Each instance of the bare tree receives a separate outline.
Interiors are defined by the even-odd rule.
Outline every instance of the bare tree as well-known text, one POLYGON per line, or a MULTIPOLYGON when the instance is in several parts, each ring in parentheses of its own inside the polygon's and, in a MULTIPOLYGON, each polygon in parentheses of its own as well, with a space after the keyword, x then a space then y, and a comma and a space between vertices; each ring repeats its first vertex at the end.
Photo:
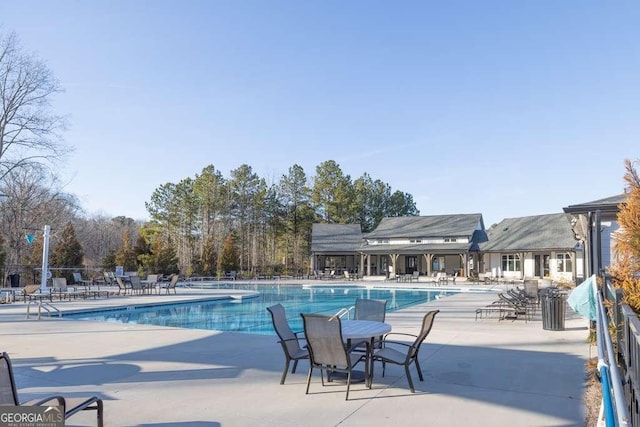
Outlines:
POLYGON ((0 234, 5 242, 6 266, 19 269, 23 265, 32 264, 31 256, 32 252, 25 239, 25 234, 41 235, 44 225, 50 225, 52 230, 52 240, 54 241, 59 231, 63 230, 65 224, 73 219, 79 210, 77 199, 72 195, 62 192, 59 185, 54 176, 50 175, 48 170, 41 165, 33 164, 10 171, 0 183, 0 192, 9 196, 0 202, 0 234))
POLYGON ((64 118, 51 113, 50 102, 53 96, 61 90, 57 81, 44 63, 33 55, 25 53, 21 48, 15 33, 4 35, 0 32, 0 182, 13 170, 34 163, 45 163, 66 154, 69 150, 63 143, 59 132, 63 130, 65 123, 64 118))

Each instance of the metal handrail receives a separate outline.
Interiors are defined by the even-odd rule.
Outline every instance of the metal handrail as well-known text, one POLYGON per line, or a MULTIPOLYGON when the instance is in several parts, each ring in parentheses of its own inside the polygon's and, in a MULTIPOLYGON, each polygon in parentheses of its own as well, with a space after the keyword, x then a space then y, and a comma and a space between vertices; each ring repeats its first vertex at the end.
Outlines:
POLYGON ((596 331, 598 355, 598 366, 601 376, 603 399, 603 404, 606 426, 630 426, 629 422, 630 418, 622 385, 622 381, 619 373, 611 338, 608 329, 608 322, 607 315, 605 311, 601 293, 598 291, 596 301, 596 331), (614 408, 616 416, 614 418, 614 408))
MULTIPOLYGON (((58 317, 62 317, 62 314, 60 310, 51 304, 40 300, 38 302, 38 313, 37 320, 41 320, 42 311, 43 307, 48 314, 51 318, 51 312, 54 311, 58 314, 58 317)), ((30 309, 31 299, 27 304, 26 318, 29 319, 30 317, 30 309)))
POLYGON ((339 310, 333 317, 335 318, 336 317, 342 318, 346 315, 348 320, 349 319, 351 318, 351 312, 354 308, 355 310, 355 306, 352 306, 348 308, 344 307, 339 310))

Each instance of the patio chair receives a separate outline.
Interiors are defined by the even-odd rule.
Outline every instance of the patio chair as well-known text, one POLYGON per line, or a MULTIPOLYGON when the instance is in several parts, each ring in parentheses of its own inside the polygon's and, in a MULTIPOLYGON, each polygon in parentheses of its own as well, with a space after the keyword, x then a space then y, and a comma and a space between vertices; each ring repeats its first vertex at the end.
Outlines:
POLYGON ((343 273, 345 278, 348 281, 353 281, 357 278, 356 277, 350 274, 349 271, 345 270, 344 271, 343 273))
POLYGON ((155 290, 157 286, 159 281, 160 275, 156 274, 149 274, 146 279, 143 283, 148 291, 151 293, 155 290))
POLYGON ((68 287, 66 278, 62 277, 52 278, 52 286, 50 290, 51 294, 49 299, 53 300, 53 297, 56 296, 61 300, 65 299, 70 300, 72 296, 74 299, 80 296, 86 299, 86 292, 84 291, 77 290, 74 288, 70 288, 68 287))
MULTIPOLYGON (((357 298, 355 302, 354 311, 354 320, 364 320, 380 322, 384 322, 386 315, 386 306, 387 302, 386 300, 357 298)), ((380 348, 382 337, 374 339, 374 348, 380 348)), ((360 345, 355 348, 359 351, 366 351, 366 345, 360 345)))
POLYGON ((293 332, 287 320, 284 308, 280 303, 266 308, 271 316, 274 329, 279 338, 279 343, 281 344, 285 357, 285 365, 282 373, 280 385, 284 384, 291 361, 294 362, 291 373, 294 374, 299 360, 309 359, 309 355, 308 350, 304 349, 300 344, 300 340, 304 339, 297 336, 304 331, 293 332))
POLYGON ((138 275, 133 275, 128 277, 131 285, 132 294, 134 291, 137 295, 141 295, 146 292, 146 288, 145 287, 142 283, 138 275))
POLYGON ((160 292, 160 289, 165 289, 167 294, 169 294, 171 289, 173 289, 175 295, 177 293, 176 290, 176 286, 179 279, 179 275, 177 274, 173 274, 169 282, 161 282, 160 285, 158 292, 160 292))
POLYGON ((423 376, 418 358, 420 346, 430 332, 432 328, 435 317, 440 310, 433 310, 426 313, 423 319, 421 329, 418 335, 391 332, 385 335, 382 348, 374 352, 373 361, 382 361, 383 371, 382 377, 384 377, 386 365, 388 363, 404 366, 405 372, 411 392, 415 394, 415 390, 410 372, 410 367, 412 363, 416 366, 420 381, 423 381, 423 376), (389 341, 388 337, 405 336, 414 338, 412 343, 390 340, 389 341))
POLYGON ((95 396, 80 399, 77 404, 70 405, 71 400, 59 395, 50 396, 39 400, 27 402, 20 402, 10 357, 6 352, 0 353, 0 406, 20 406, 24 405, 35 406, 61 406, 64 413, 65 420, 83 410, 95 410, 97 414, 97 426, 103 427, 103 403, 101 399, 95 396))
POLYGON ((118 296, 122 292, 123 295, 126 295, 128 290, 132 290, 132 287, 130 282, 125 282, 125 280, 121 277, 119 276, 115 278, 115 279, 118 286, 118 290, 117 294, 118 296))
POLYGON ((355 304, 354 319, 357 320, 366 320, 384 322, 386 314, 386 308, 387 300, 356 298, 355 304))
MULTIPOLYGON (((346 349, 342 335, 341 321, 339 317, 316 314, 308 314, 300 313, 303 319, 304 329, 310 356, 310 365, 307 382, 306 394, 308 394, 314 366, 319 368, 322 383, 324 387, 324 378, 323 371, 327 370, 327 379, 331 382, 331 374, 336 371, 347 375, 347 387, 345 400, 348 400, 353 367, 361 361, 366 361, 366 354, 352 351, 353 347, 346 349)), ((368 378, 368 363, 365 363, 365 377, 368 378)))

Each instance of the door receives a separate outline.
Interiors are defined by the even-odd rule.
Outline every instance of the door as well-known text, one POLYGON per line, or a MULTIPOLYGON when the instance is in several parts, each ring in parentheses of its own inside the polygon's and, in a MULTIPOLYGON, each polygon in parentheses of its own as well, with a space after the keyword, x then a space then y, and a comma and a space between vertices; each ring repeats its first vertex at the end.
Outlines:
POLYGON ((405 273, 408 274, 412 274, 417 268, 417 257, 415 256, 406 256, 405 259, 405 273))

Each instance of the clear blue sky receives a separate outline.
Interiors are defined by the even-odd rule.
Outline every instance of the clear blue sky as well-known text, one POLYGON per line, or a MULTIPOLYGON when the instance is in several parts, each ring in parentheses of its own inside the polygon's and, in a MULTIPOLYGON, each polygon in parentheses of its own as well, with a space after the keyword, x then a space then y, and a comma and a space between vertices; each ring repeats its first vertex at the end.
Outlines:
POLYGON ((230 171, 245 163, 271 183, 298 163, 310 177, 321 162, 334 159, 353 180, 366 172, 400 190, 412 194, 422 215, 482 212, 487 227, 503 218, 561 212, 563 207, 622 193, 625 158, 640 159, 640 2, 562 1, 292 1, 210 0, 0 1, 0 31, 16 31, 24 48, 45 60, 66 91, 55 99, 55 112, 68 115, 70 126, 64 137, 76 150, 62 167, 67 191, 76 194, 87 211, 144 219, 147 215, 144 204, 159 185, 194 176, 211 163, 228 178, 230 171))

